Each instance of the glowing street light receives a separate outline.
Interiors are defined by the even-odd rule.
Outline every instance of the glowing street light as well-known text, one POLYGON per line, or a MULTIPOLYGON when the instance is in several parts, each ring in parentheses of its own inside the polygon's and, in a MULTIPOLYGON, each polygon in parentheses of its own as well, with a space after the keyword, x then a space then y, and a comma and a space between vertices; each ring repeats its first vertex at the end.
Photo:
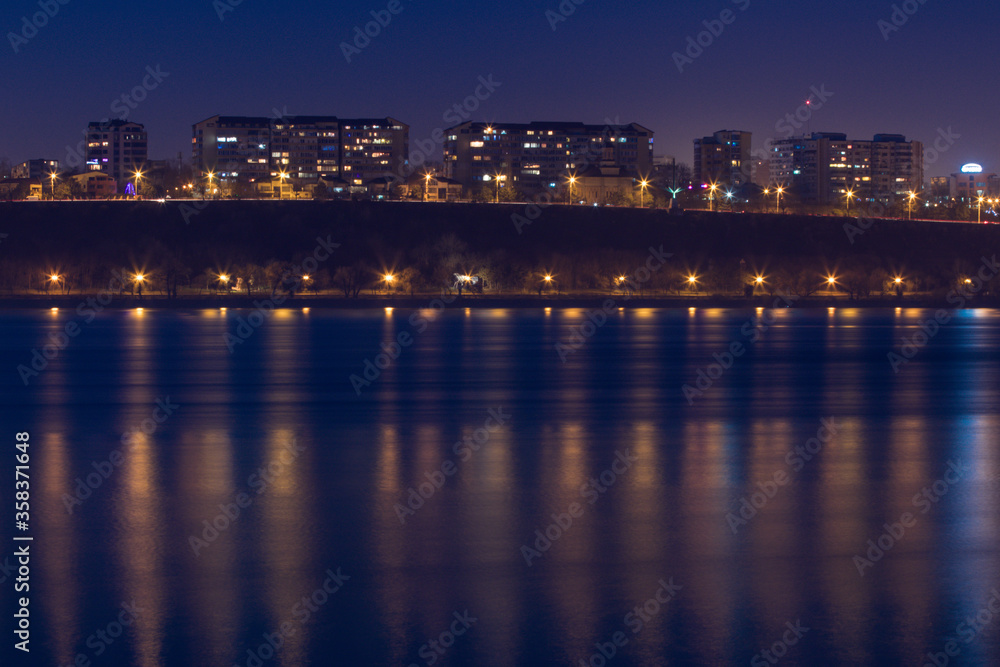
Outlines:
POLYGON ((54 188, 55 182, 58 176, 58 172, 52 171, 47 174, 50 180, 50 186, 52 197, 55 200, 55 195, 54 188))
POLYGON ((61 277, 57 274, 51 274, 49 278, 51 282, 55 283, 60 281, 61 277))
POLYGON ((982 205, 985 200, 984 196, 979 196, 978 201, 978 205, 977 222, 981 224, 981 215, 982 205))
POLYGON ((572 205, 572 199, 573 187, 577 181, 576 176, 569 176, 568 179, 569 188, 568 193, 568 204, 572 205))
POLYGON ((754 280, 755 285, 759 286, 764 284, 765 282, 765 277, 761 275, 757 275, 754 280))
POLYGON ((146 277, 145 275, 141 273, 137 273, 134 278, 136 283, 142 283, 145 281, 146 277))
POLYGON ((718 184, 712 183, 709 187, 709 191, 710 211, 714 210, 714 195, 718 188, 718 184))
POLYGON ((847 200, 847 211, 849 215, 851 200, 856 197, 853 189, 849 189, 845 192, 845 196, 847 200))
POLYGON ((227 274, 220 274, 219 276, 219 280, 222 284, 224 288, 228 288, 228 284, 230 280, 230 276, 227 274))
POLYGON ((698 283, 698 276, 692 274, 687 277, 687 282, 691 290, 695 290, 698 283))
POLYGON ((897 285, 901 285, 903 282, 903 278, 898 276, 896 277, 895 277, 893 282, 897 285))
POLYGON ((777 197, 776 198, 776 213, 780 213, 780 199, 785 189, 783 186, 778 186, 776 190, 777 197))
POLYGON ((643 208, 644 206, 644 193, 649 184, 648 180, 644 179, 640 181, 640 207, 643 208))
POLYGON ((908 220, 912 220, 912 210, 913 202, 917 199, 917 195, 914 191, 909 191, 907 199, 908 199, 908 220))
POLYGON ((141 169, 137 169, 133 174, 134 178, 135 196, 138 197, 140 189, 140 182, 144 175, 141 169))

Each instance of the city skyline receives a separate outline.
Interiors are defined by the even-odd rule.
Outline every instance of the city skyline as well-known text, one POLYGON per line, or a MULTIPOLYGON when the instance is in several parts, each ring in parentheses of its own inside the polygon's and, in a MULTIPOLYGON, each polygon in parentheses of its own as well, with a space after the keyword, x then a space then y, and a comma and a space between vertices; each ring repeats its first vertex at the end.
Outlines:
MULTIPOLYGON (((248 4, 184 2, 136 15, 91 16, 74 3, 59 6, 41 27, 26 26, 40 6, 31 2, 7 7, 0 24, 7 27, 6 61, 15 98, 34 100, 38 108, 30 113, 11 105, 2 111, 6 132, 0 154, 14 164, 41 157, 64 161, 90 121, 124 116, 147 126, 150 159, 191 158, 190 125, 219 112, 262 116, 325 113, 354 117, 394 116, 411 125, 411 141, 430 140, 434 132, 466 121, 522 123, 551 120, 600 123, 607 119, 641 123, 656 133, 655 154, 691 163, 690 140, 728 126, 753 132, 757 148, 774 139, 814 132, 842 132, 854 137, 895 132, 932 146, 941 131, 959 136, 926 169, 927 178, 952 174, 959 165, 974 161, 995 172, 1000 164, 1000 131, 988 116, 992 92, 977 76, 960 73, 971 46, 988 38, 988 25, 1000 12, 995 6, 978 12, 928 4, 894 17, 893 4, 802 8, 786 1, 764 6, 745 0, 655 12, 653 3, 641 3, 632 10, 648 10, 648 21, 626 21, 613 7, 594 4, 513 2, 501 8, 475 3, 457 9, 399 2, 391 10, 379 4, 342 14, 317 3, 306 3, 296 12, 248 4), (283 25, 295 40, 271 35, 272 48, 240 48, 240 34, 256 25, 283 25), (115 59, 98 56, 91 38, 94 33, 115 35, 115 59), (485 29, 493 20, 517 24, 511 40, 485 29), (456 50, 475 54, 457 61, 448 55, 456 50), (277 47, 289 55, 283 60, 271 56, 277 47), (80 53, 80 59, 65 61, 64 52, 80 53), (939 32, 946 17, 953 30, 939 32)), ((440 160, 441 144, 435 141, 434 160, 440 160)))

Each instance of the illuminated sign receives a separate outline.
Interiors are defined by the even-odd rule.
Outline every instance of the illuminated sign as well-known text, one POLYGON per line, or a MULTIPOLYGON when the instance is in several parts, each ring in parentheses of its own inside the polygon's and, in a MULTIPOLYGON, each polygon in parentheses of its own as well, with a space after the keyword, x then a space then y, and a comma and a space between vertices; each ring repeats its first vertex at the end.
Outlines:
POLYGON ((964 165, 961 169, 962 173, 982 173, 983 169, 981 165, 972 163, 964 165))

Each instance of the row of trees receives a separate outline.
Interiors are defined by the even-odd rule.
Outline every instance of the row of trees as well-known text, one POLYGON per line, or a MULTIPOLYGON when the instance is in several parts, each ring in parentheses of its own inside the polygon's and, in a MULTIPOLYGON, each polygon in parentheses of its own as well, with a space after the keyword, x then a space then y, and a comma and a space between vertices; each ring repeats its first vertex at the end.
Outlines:
MULTIPOLYGON (((269 295, 277 293, 336 293, 350 299, 369 294, 414 294, 440 291, 500 295, 543 293, 633 293, 644 295, 718 294, 746 296, 781 293, 807 297, 836 292, 854 299, 918 292, 941 292, 961 287, 977 275, 978 265, 971 261, 944 261, 913 272, 889 265, 875 256, 852 256, 836 262, 818 256, 758 262, 732 258, 699 259, 674 257, 658 271, 645 271, 647 255, 620 251, 600 251, 588 256, 553 255, 544 265, 509 257, 505 252, 471 253, 453 236, 433 245, 421 247, 388 263, 363 260, 332 262, 306 274, 300 261, 236 262, 210 267, 191 267, 171 256, 144 265, 106 266, 87 261, 40 267, 37 263, 14 259, 0 263, 0 288, 9 294, 94 292, 109 289, 120 294, 202 295, 217 294, 269 295)), ((995 292, 989 283, 978 293, 991 294, 995 292)))

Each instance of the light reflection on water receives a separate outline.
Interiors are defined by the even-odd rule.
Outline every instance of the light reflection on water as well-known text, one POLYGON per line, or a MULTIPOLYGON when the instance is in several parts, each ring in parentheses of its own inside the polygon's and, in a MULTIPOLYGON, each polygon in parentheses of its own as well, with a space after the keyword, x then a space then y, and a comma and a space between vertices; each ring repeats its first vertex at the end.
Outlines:
MULTIPOLYGON (((404 309, 390 312, 280 311, 230 353, 223 335, 235 331, 238 310, 109 312, 100 316, 25 390, 14 373, 3 386, 4 403, 16 409, 9 428, 33 433, 36 647, 47 663, 70 664, 79 652, 95 658, 87 637, 116 619, 121 602, 135 599, 142 613, 104 655, 109 664, 243 665, 285 621, 294 629, 268 664, 426 664, 420 649, 466 610, 479 620, 445 652, 439 664, 577 664, 620 630, 630 638, 615 664, 742 664, 781 637, 786 622, 799 619, 812 630, 789 653, 789 664, 915 664, 942 648, 963 618, 982 609, 1000 582, 999 317, 992 311, 961 312, 895 374, 885 355, 934 314, 920 309, 767 311, 769 325, 753 343, 743 328, 756 310, 616 310, 562 361, 555 347, 588 320, 586 310, 416 311, 429 324, 419 335, 404 309), (916 514, 916 523, 862 578, 852 560, 906 511, 916 514), (125 461, 70 515, 63 498, 117 447, 125 461), (624 618, 671 577, 684 588, 635 635, 624 618), (403 332, 415 338, 358 396, 349 381, 403 332), (914 497, 960 460, 971 470, 923 515, 914 497), (781 470, 790 477, 745 524, 733 529, 727 518, 781 470), (833 418, 838 431, 800 471, 793 471, 786 456, 816 435, 823 419, 833 418), (512 417, 465 461, 452 449, 501 408, 512 417), (682 391, 736 342, 747 348, 689 404, 682 391), (575 503, 583 512, 527 566, 522 551, 575 503), (339 567, 351 578, 301 624, 301 604, 339 567), (163 423, 122 446, 121 435, 151 418, 157 399, 168 397, 181 407, 163 423), (609 469, 620 451, 637 459, 590 503, 584 487, 609 469), (191 541, 215 520, 227 525, 194 555, 191 541), (218 518, 242 491, 253 500, 235 519, 218 518), (410 513, 401 510, 421 485, 433 491, 410 513), (278 461, 277 471, 261 489, 259 472, 278 461), (286 455, 293 439, 304 448, 292 461, 286 455), (455 475, 440 474, 446 460, 455 465, 455 475)), ((0 347, 5 367, 14 368, 74 316, 73 312, 6 313, 0 347)), ((958 665, 1000 661, 1000 623, 963 647, 958 665)))

